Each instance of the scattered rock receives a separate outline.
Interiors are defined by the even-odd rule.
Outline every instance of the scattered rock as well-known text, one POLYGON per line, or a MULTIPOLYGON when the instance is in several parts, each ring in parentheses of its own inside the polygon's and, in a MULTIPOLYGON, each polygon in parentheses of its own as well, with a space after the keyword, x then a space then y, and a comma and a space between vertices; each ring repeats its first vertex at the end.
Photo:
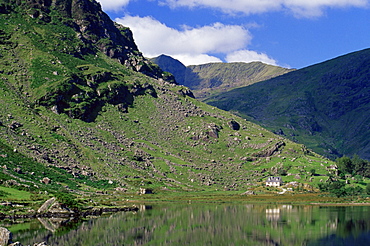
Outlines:
POLYGON ((240 124, 234 120, 232 120, 228 122, 229 127, 233 130, 240 130, 240 124))
POLYGON ((215 138, 219 138, 219 131, 216 127, 215 129, 211 129, 211 130, 206 132, 206 134, 210 137, 215 138))
POLYGON ((143 195, 144 194, 153 194, 153 190, 152 189, 144 188, 140 188, 140 190, 139 194, 143 195))
POLYGON ((16 243, 12 243, 7 246, 24 246, 19 242, 14 242, 16 243))
POLYGON ((48 184, 51 182, 51 181, 52 180, 47 177, 46 177, 41 180, 40 181, 41 183, 48 184))
POLYGON ((13 130, 14 130, 23 126, 21 123, 14 121, 8 126, 8 127, 13 130))
POLYGON ((117 191, 120 192, 126 192, 128 189, 122 187, 118 187, 114 189, 117 191))
POLYGON ((14 169, 15 172, 19 174, 22 174, 23 173, 20 167, 18 167, 14 169))
POLYGON ((36 243, 32 246, 47 246, 46 242, 42 242, 40 243, 36 243))
POLYGON ((253 191, 247 191, 241 194, 242 195, 255 195, 255 192, 253 191))

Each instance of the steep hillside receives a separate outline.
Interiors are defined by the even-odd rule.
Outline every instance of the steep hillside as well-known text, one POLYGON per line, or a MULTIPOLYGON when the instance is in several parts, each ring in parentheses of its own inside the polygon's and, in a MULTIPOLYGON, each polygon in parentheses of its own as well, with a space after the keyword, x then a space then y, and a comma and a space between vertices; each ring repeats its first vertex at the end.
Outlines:
POLYGON ((250 122, 195 100, 188 88, 174 84, 170 76, 142 57, 132 40, 131 32, 126 28, 116 25, 102 12, 99 4, 90 0, 0 1, 0 36, 0 104, 0 141, 1 185, 25 189, 31 191, 53 191, 61 189, 80 194, 99 191, 137 192, 139 188, 151 188, 158 192, 177 190, 244 190, 270 175, 287 174, 286 181, 309 182, 314 185, 326 179, 331 162, 299 145, 274 134, 250 122), (314 168, 320 176, 311 176, 309 171, 314 168))
POLYGON ((187 67, 179 61, 169 56, 165 55, 161 55, 159 56, 154 58, 150 58, 150 62, 151 61, 159 66, 162 70, 170 73, 174 75, 175 78, 177 83, 181 85, 185 85, 185 75, 187 71, 187 67))
POLYGON ((296 141, 304 144, 320 153, 334 158, 343 154, 351 156, 356 154, 365 159, 370 160, 370 49, 366 49, 299 70, 262 82, 253 85, 217 95, 207 101, 211 105, 234 112, 248 119, 263 125, 269 129, 296 141))
POLYGON ((268 65, 260 62, 242 63, 212 63, 200 65, 185 66, 180 62, 168 56, 163 55, 150 59, 155 63, 163 70, 172 73, 175 77, 177 82, 190 88, 194 93, 195 97, 201 100, 205 100, 214 94, 225 92, 235 88, 250 85, 257 82, 265 80, 293 71, 293 69, 288 69, 276 66, 268 65))

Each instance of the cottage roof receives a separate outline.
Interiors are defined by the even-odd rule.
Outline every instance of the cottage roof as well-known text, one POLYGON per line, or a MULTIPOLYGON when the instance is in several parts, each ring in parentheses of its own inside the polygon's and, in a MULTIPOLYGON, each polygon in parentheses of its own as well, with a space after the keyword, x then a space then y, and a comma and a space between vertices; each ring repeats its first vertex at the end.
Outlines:
POLYGON ((281 177, 268 177, 267 181, 265 182, 282 182, 282 181, 281 177))

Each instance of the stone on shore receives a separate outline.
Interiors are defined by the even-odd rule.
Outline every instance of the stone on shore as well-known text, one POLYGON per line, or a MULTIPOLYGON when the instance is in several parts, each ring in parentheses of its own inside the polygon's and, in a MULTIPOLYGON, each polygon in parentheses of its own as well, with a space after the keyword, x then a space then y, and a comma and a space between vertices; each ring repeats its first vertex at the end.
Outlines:
POLYGON ((0 227, 0 246, 6 246, 11 243, 12 237, 12 233, 7 229, 3 227, 0 227))

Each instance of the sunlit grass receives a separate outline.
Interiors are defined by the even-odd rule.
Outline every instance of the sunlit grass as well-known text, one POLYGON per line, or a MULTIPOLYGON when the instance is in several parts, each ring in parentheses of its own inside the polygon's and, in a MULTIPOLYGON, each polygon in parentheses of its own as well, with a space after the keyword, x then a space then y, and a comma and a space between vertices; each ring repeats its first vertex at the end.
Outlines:
POLYGON ((26 191, 24 191, 12 188, 0 186, 0 191, 3 191, 10 194, 11 195, 5 196, 6 200, 22 200, 20 201, 26 200, 30 200, 30 198, 32 194, 26 191))

